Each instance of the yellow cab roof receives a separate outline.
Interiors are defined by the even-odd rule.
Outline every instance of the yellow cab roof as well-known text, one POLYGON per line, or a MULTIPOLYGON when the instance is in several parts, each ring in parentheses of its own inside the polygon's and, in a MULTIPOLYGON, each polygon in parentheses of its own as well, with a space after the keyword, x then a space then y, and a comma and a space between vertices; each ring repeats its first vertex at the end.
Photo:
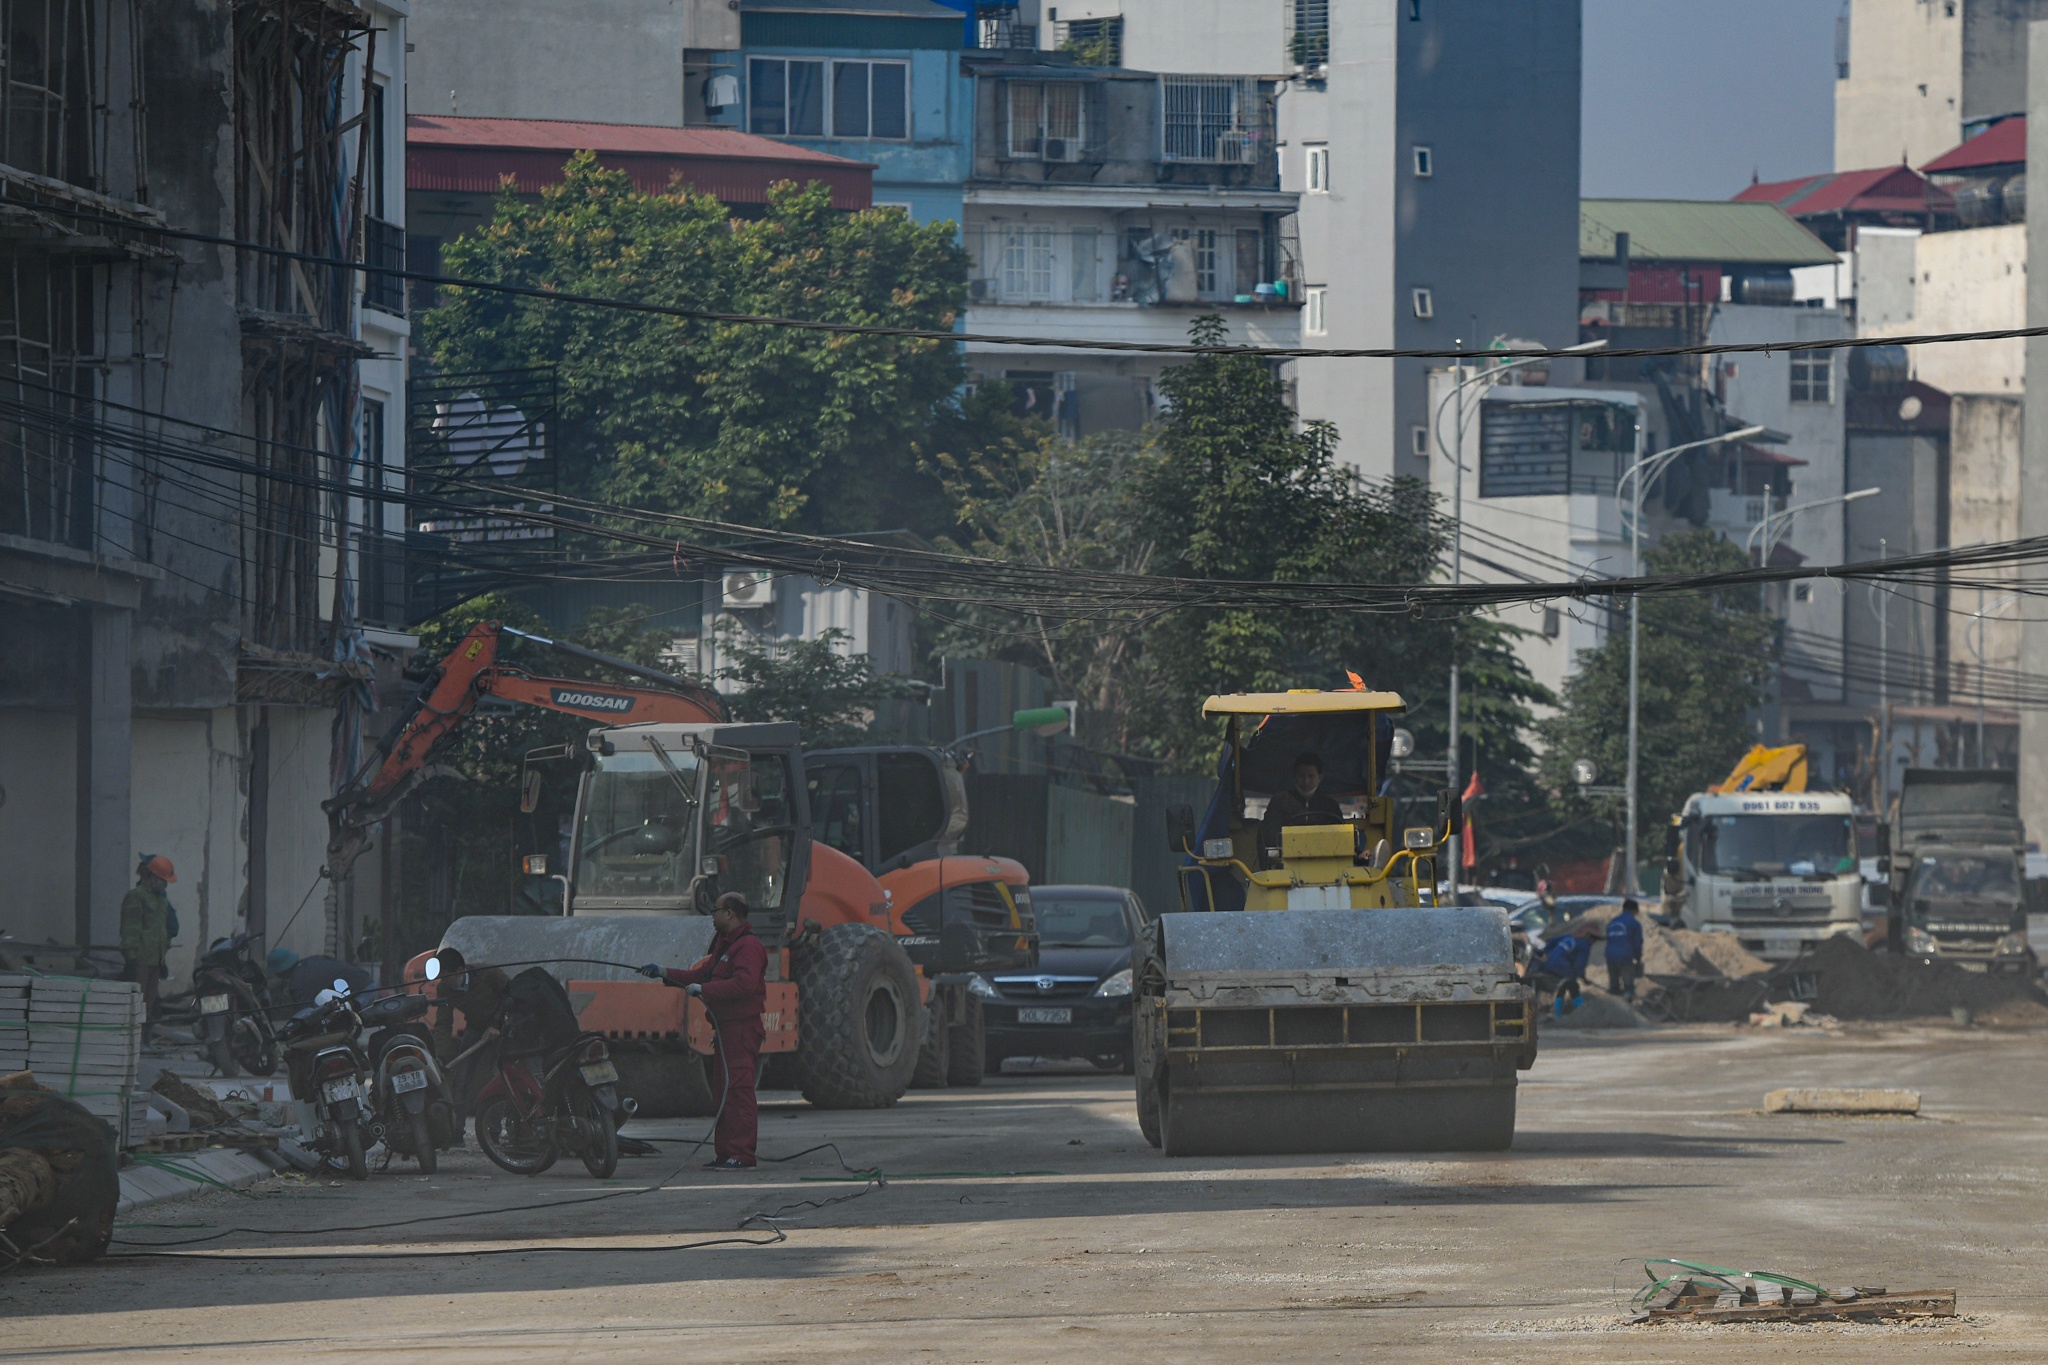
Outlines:
POLYGON ((1294 691, 1277 693, 1227 694, 1212 696, 1204 703, 1203 715, 1260 715, 1315 714, 1405 710, 1405 701, 1395 692, 1353 691, 1294 691))

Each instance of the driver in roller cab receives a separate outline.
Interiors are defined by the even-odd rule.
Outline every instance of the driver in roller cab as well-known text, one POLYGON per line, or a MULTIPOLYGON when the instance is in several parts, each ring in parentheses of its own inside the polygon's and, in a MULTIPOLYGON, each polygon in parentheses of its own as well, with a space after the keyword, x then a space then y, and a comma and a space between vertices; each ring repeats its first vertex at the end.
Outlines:
POLYGON ((1337 800, 1321 790, 1323 767, 1320 757, 1312 752, 1302 752, 1294 759, 1291 788, 1273 794, 1260 825, 1260 845, 1270 860, 1277 861, 1283 826, 1302 823, 1325 823, 1343 819, 1343 813, 1337 800), (1305 821, 1304 816, 1321 817, 1305 821))

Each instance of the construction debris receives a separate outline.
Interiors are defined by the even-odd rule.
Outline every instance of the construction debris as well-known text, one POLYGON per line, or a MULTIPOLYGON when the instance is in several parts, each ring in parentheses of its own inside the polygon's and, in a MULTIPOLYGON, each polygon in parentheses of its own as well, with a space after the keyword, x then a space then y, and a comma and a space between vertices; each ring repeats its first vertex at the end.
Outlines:
POLYGON ((1953 1288, 1890 1292, 1886 1287, 1863 1285, 1832 1289, 1772 1271, 1742 1271, 1665 1258, 1650 1258, 1643 1263, 1650 1282, 1634 1296, 1632 1322, 1876 1322, 1957 1316, 1956 1292, 1953 1288), (1677 1273, 1660 1277, 1656 1272, 1661 1267, 1675 1267, 1677 1273))
POLYGON ((1803 1026, 1825 1028, 1839 1027, 1840 1021, 1833 1016, 1813 1010, 1807 1002, 1796 1000, 1765 1004, 1762 1009, 1752 1012, 1748 1022, 1754 1027, 1775 1028, 1803 1026))
POLYGON ((2048 1023, 2048 1004, 2027 977, 1968 970, 1951 963, 1871 950, 1853 937, 1837 936, 1813 944, 1795 960, 1776 967, 1767 979, 1771 995, 1801 998, 1814 1009, 1845 1020, 1948 1017, 1960 1006, 1977 1018, 2016 1023, 2048 1023))
POLYGON ((1764 1099, 1765 1113, 1869 1114, 1917 1114, 1920 1108, 1921 1094, 1915 1090, 1888 1088, 1786 1088, 1768 1092, 1764 1099))
POLYGON ((108 1243, 119 1195, 118 1156, 112 1129, 81 1105, 38 1083, 32 1074, 25 1072, 0 1077, 0 1270, 24 1262, 78 1264, 97 1259, 108 1243))

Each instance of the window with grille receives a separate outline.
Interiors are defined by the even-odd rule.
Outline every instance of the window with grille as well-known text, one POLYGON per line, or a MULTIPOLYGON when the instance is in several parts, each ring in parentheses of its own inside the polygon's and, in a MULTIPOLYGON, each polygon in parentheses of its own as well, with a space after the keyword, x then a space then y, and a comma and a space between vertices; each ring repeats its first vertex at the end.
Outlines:
POLYGON ((1260 139, 1256 82, 1236 77, 1161 76, 1163 157, 1168 161, 1250 164, 1256 159, 1260 139))
POLYGON ((1790 359, 1790 400, 1797 403, 1832 404, 1832 356, 1825 352, 1815 353, 1794 353, 1790 359))
POLYGON ((1211 228, 1176 228, 1171 233, 1172 241, 1189 243, 1194 268, 1197 293, 1205 297, 1213 296, 1217 293, 1218 279, 1218 230, 1211 228))
POLYGON ((1009 81, 1009 153, 1012 158, 1037 159, 1058 162, 1079 160, 1084 152, 1087 118, 1084 86, 1077 82, 1031 82, 1009 81))
POLYGON ((63 255, 12 251, 0 256, 0 397, 14 405, 16 413, 0 426, 0 532, 88 549, 96 529, 93 445, 79 430, 95 393, 95 373, 101 363, 94 332, 95 300, 102 288, 95 265, 63 255))
POLYGON ((836 61, 784 58, 752 58, 749 63, 749 127, 753 132, 774 136, 888 140, 906 140, 909 136, 908 65, 902 62, 836 61))
POLYGON ((1056 259, 1054 230, 1049 227, 1017 226, 1004 230, 1002 257, 1002 296, 1007 301, 1048 301, 1053 299, 1056 259))
POLYGON ((1289 57, 1295 67, 1314 70, 1326 67, 1329 60, 1329 0, 1290 0, 1288 8, 1289 57))

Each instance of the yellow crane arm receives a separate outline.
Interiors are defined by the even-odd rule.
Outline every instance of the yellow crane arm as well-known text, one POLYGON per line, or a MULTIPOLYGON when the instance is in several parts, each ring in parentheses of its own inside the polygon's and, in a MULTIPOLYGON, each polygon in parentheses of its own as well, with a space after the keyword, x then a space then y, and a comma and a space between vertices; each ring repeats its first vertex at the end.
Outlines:
POLYGON ((1808 770, 1807 749, 1802 743, 1775 747, 1756 745, 1738 762, 1725 781, 1708 789, 1715 794, 1732 794, 1751 791, 1805 792, 1808 788, 1808 770))

